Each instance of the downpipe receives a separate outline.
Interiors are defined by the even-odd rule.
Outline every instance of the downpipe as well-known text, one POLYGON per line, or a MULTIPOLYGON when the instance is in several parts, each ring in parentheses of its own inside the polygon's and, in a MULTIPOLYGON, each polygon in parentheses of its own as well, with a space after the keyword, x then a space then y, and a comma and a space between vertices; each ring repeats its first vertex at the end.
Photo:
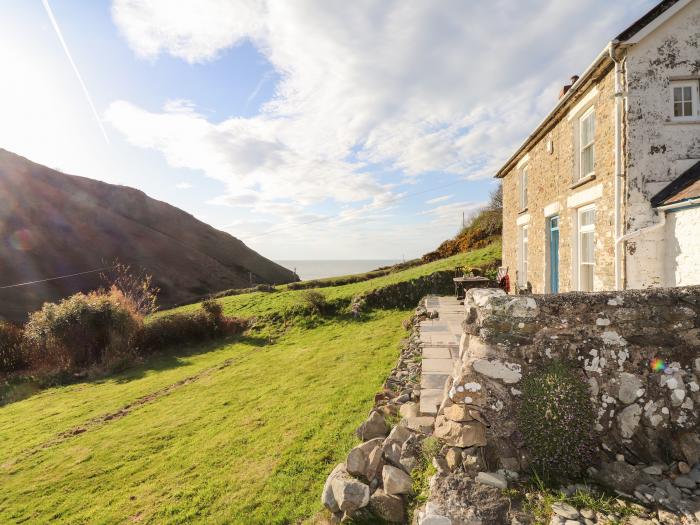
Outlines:
POLYGON ((625 58, 618 60, 616 56, 616 47, 615 42, 611 42, 608 47, 610 57, 614 64, 615 86, 615 115, 614 124, 615 128, 614 139, 614 170, 615 174, 614 191, 614 264, 615 290, 622 290, 622 262, 621 245, 625 238, 621 233, 622 187, 622 183, 624 176, 622 165, 622 119, 623 102, 626 97, 621 80, 623 74, 625 58))

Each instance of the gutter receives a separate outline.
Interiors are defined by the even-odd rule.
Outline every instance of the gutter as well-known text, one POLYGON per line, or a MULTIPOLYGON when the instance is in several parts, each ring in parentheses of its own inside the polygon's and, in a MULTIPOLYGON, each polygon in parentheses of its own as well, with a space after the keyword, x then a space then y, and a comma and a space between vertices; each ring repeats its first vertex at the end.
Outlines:
POLYGON ((656 207, 656 209, 664 212, 664 217, 666 212, 672 212, 685 207, 695 207, 700 205, 700 197, 696 197, 665 205, 656 207))
POLYGON ((610 49, 614 43, 610 42, 598 55, 595 59, 582 74, 580 78, 574 83, 566 94, 561 98, 553 109, 540 123, 535 129, 525 140, 510 158, 496 174, 494 178, 502 178, 512 167, 518 160, 520 156, 536 138, 545 133, 545 129, 554 116, 567 105, 578 91, 590 78, 595 70, 610 57, 610 49))

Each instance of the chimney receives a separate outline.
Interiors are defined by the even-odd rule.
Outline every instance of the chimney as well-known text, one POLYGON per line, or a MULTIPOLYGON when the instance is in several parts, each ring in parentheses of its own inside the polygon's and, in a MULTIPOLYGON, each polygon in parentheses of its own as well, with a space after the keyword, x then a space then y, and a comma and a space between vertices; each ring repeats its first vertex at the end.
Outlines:
POLYGON ((567 84, 563 86, 559 94, 559 99, 563 98, 573 85, 578 81, 579 77, 578 75, 573 75, 570 79, 570 84, 567 84))

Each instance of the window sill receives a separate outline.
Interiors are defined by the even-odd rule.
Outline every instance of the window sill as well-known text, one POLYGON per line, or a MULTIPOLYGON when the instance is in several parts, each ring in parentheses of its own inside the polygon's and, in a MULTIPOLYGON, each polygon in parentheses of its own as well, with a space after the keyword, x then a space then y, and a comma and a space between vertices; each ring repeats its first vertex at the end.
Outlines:
POLYGON ((570 187, 570 189, 574 189, 586 184, 587 183, 596 179, 596 175, 595 174, 591 174, 584 177, 573 183, 570 187))
POLYGON ((524 207, 526 208, 522 208, 518 213, 518 215, 522 215, 522 214, 527 212, 528 211, 528 207, 524 207))
POLYGON ((669 120, 664 122, 664 125, 700 125, 700 118, 692 118, 694 119, 682 120, 669 120))

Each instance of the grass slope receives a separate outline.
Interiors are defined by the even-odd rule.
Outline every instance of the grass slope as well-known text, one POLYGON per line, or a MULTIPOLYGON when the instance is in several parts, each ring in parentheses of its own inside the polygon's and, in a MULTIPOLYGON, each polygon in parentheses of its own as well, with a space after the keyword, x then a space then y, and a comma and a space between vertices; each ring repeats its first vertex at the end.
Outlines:
POLYGON ((309 518, 320 510, 319 494, 326 475, 353 444, 352 433, 371 406, 373 397, 396 358, 406 312, 381 311, 362 322, 330 321, 312 330, 293 328, 271 346, 252 339, 234 342, 201 353, 159 358, 144 366, 103 381, 52 389, 0 409, 0 515, 3 522, 120 523, 295 523, 309 518), (112 420, 89 423, 90 418, 116 410, 139 398, 204 370, 209 372, 112 420), (87 429, 81 433, 70 433, 78 427, 87 429))
MULTIPOLYGON (((354 322, 346 319, 298 319, 290 326, 263 325, 249 337, 183 348, 108 378, 48 389, 20 401, 0 407, 0 523, 182 523, 285 524, 309 522, 321 511, 320 492, 326 476, 354 445, 353 433, 372 405, 373 398, 397 358, 399 341, 405 335, 400 323, 410 312, 377 310, 354 322), (273 343, 266 337, 282 333, 273 343)), ((493 263, 500 255, 500 243, 486 248, 358 283, 319 289, 328 299, 349 299, 359 293, 458 266, 475 266, 493 263)), ((220 299, 226 314, 247 317, 278 313, 299 303, 303 292, 282 288, 279 292, 243 294, 220 299)), ((177 310, 184 311, 199 307, 190 304, 177 310)))
MULTIPOLYGON (((360 293, 388 285, 421 277, 441 270, 450 269, 460 266, 473 267, 492 263, 501 256, 501 247, 500 242, 495 242, 487 247, 467 253, 463 253, 444 259, 365 281, 339 286, 317 289, 330 300, 337 299, 349 299, 360 293)), ((283 286, 278 292, 258 292, 221 298, 217 300, 223 305, 225 314, 242 317, 265 316, 282 311, 299 303, 304 292, 300 290, 290 290, 283 286)), ((158 313, 162 315, 178 311, 182 312, 194 310, 199 307, 199 302, 158 313)))

